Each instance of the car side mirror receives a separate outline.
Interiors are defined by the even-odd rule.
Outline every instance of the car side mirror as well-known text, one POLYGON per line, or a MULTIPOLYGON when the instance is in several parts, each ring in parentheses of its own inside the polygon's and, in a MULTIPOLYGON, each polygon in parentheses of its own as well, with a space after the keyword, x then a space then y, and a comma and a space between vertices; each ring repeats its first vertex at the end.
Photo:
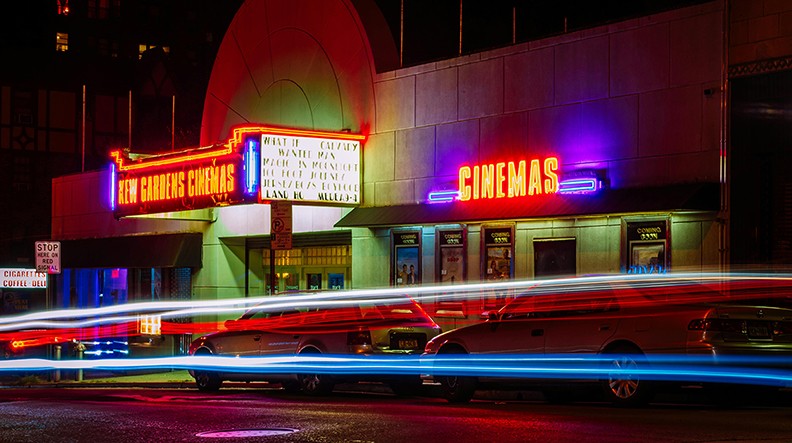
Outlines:
POLYGON ((488 320, 495 321, 493 320, 498 320, 498 312, 496 311, 490 311, 487 316, 488 320))
POLYGON ((237 320, 231 319, 224 321, 224 325, 226 329, 235 329, 238 323, 237 320))

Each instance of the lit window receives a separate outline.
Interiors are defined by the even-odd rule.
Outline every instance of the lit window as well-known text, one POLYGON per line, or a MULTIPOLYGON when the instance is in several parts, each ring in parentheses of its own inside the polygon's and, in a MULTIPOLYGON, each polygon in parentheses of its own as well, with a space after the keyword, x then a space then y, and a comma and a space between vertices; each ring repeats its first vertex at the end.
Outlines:
MULTIPOLYGON (((150 49, 152 49, 158 47, 158 45, 148 44, 139 44, 139 54, 138 58, 142 60, 142 57, 143 53, 150 49)), ((169 54, 170 50, 170 46, 160 46, 160 47, 165 54, 169 54)))
POLYGON ((68 51, 68 33, 62 33, 58 32, 56 35, 56 51, 60 52, 64 52, 68 51))
POLYGON ((57 0, 57 11, 58 15, 68 15, 69 13, 69 0, 57 0))

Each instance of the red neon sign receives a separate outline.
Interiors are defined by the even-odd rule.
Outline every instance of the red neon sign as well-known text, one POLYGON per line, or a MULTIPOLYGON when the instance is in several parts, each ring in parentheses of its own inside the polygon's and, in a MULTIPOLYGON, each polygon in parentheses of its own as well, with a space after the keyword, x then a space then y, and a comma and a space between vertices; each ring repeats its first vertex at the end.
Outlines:
POLYGON ((115 174, 112 184, 112 196, 113 212, 116 217, 207 208, 221 206, 260 202, 260 195, 253 191, 251 184, 259 181, 259 177, 251 177, 251 162, 246 163, 246 141, 260 139, 263 134, 271 135, 321 138, 335 140, 365 140, 365 135, 268 127, 260 125, 246 125, 233 128, 230 138, 224 143, 176 152, 172 152, 133 159, 119 150, 110 152, 115 164, 115 174))
POLYGON ((459 200, 464 201, 484 199, 511 198, 544 194, 552 194, 558 192, 558 175, 559 161, 557 157, 548 157, 544 159, 521 160, 516 162, 502 162, 471 166, 463 166, 459 168, 459 200))

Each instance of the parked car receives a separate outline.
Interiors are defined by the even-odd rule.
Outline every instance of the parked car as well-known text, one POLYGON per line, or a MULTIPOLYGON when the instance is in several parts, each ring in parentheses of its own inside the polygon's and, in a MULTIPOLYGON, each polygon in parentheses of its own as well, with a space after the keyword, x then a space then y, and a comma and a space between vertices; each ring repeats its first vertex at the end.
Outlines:
MULTIPOLYGON (((195 356, 209 355, 247 357, 285 355, 347 354, 362 355, 420 355, 428 340, 439 334, 440 329, 429 315, 412 299, 405 297, 403 302, 383 304, 372 301, 339 308, 295 309, 273 312, 264 304, 252 308, 239 318, 225 322, 226 330, 202 336, 192 342, 188 353, 195 356)), ((340 382, 375 381, 388 383, 395 393, 404 395, 416 393, 423 382, 419 375, 370 376, 356 375, 239 373, 226 371, 190 370, 200 391, 214 391, 219 390, 223 381, 265 381, 279 383, 286 389, 311 394, 327 394, 340 382)))
MULTIPOLYGON (((509 385, 539 387, 550 400, 566 400, 580 382, 599 384, 607 400, 616 405, 639 405, 649 401, 662 382, 630 371, 652 367, 650 355, 697 357, 715 365, 720 357, 751 355, 792 357, 792 310, 749 298, 738 300, 740 293, 732 291, 727 295, 711 285, 693 281, 680 282, 672 279, 639 281, 617 280, 597 284, 595 288, 564 293, 562 289, 553 290, 540 285, 521 293, 483 322, 443 333, 429 341, 422 359, 432 368, 439 367, 441 359, 465 354, 482 357, 511 354, 552 356, 589 355, 596 357, 600 368, 599 377, 558 380, 563 377, 518 378, 484 370, 479 374, 461 372, 441 374, 433 377, 440 384, 445 398, 451 402, 468 402, 478 388, 509 385)), ((761 291, 753 291, 750 296, 761 295, 761 291)))

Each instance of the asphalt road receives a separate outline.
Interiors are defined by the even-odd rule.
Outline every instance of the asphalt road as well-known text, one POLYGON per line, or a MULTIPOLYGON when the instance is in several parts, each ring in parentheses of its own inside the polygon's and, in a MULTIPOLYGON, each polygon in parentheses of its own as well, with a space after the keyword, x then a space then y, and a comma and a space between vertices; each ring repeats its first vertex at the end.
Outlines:
POLYGON ((194 442, 198 441, 263 442, 450 442, 454 443, 487 442, 792 442, 792 404, 726 407, 688 401, 657 403, 638 409, 618 409, 603 403, 548 404, 540 399, 503 401, 477 400, 465 405, 451 405, 440 399, 428 397, 401 398, 385 393, 338 392, 330 396, 314 398, 270 389, 235 389, 209 395, 190 389, 80 388, 0 388, 0 442, 194 442), (217 431, 235 431, 223 435, 217 431))

